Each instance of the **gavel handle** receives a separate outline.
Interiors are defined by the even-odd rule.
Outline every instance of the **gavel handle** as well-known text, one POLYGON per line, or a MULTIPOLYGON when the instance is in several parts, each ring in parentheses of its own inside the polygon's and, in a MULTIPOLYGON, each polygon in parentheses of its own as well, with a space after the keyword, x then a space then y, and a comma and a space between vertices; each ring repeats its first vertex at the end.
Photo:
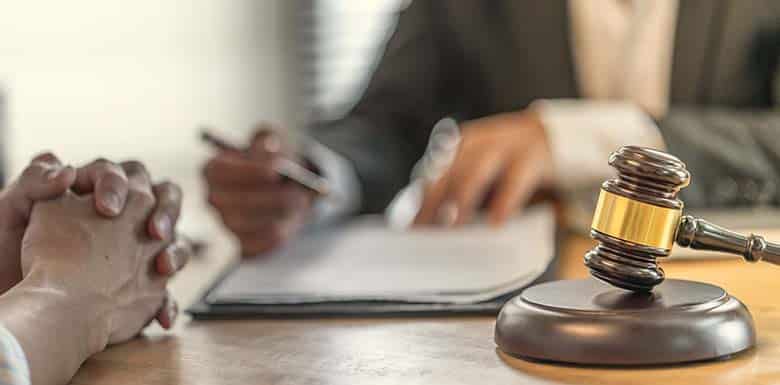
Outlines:
POLYGON ((761 236, 753 234, 745 236, 726 229, 701 219, 686 215, 682 217, 677 233, 676 243, 681 246, 699 250, 716 251, 742 255, 746 261, 755 262, 763 260, 780 266, 780 244, 768 242, 761 236))

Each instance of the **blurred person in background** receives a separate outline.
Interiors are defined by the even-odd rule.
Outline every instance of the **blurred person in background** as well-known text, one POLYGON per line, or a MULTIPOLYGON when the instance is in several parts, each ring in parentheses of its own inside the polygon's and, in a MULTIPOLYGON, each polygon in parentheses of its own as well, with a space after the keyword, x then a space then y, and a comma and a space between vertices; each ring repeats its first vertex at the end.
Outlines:
POLYGON ((0 383, 12 385, 34 384, 43 385, 67 383, 86 359, 110 345, 126 341, 134 337, 155 318, 165 328, 171 328, 176 316, 178 306, 165 290, 168 279, 186 264, 191 252, 189 246, 174 236, 181 205, 181 192, 176 185, 169 183, 153 184, 144 166, 137 162, 114 163, 106 160, 98 160, 78 169, 64 165, 53 155, 48 153, 36 157, 17 180, 11 182, 0 194, 0 383))
POLYGON ((669 0, 439 1, 413 0, 403 12, 366 89, 356 106, 342 119, 314 124, 310 132, 319 144, 293 156, 282 137, 262 129, 254 137, 246 157, 221 151, 205 167, 210 202, 221 214, 224 224, 239 237, 244 255, 266 252, 293 238, 306 223, 328 217, 380 212, 409 181, 411 168, 424 152, 433 125, 445 116, 457 119, 463 136, 450 167, 427 185, 416 225, 456 225, 469 222, 484 207, 491 223, 499 224, 522 209, 535 193, 545 190, 568 190, 596 186, 613 174, 606 161, 610 152, 627 143, 668 150, 686 162, 696 182, 684 192, 688 207, 722 207, 777 204, 780 173, 780 115, 777 92, 772 90, 779 54, 780 3, 772 0, 669 0), (330 181, 341 199, 327 201, 271 172, 275 158, 296 156, 330 181))

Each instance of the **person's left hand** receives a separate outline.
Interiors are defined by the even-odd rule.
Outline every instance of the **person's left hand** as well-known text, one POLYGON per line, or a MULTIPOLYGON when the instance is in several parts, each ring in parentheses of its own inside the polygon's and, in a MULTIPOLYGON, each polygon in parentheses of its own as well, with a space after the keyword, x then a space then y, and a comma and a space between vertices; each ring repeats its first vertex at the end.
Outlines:
MULTIPOLYGON (((77 169, 62 164, 56 156, 50 153, 44 153, 34 158, 19 177, 0 192, 0 295, 21 281, 20 251, 22 239, 28 225, 33 206, 37 202, 55 199, 62 196, 69 190, 81 195, 94 194, 94 209, 104 217, 116 217, 122 213, 127 203, 129 174, 147 173, 139 162, 114 163, 101 158, 77 169)), ((176 185, 166 182, 152 186, 156 203, 155 208, 148 220, 147 230, 150 236, 169 245, 156 257, 155 264, 158 273, 168 276, 172 275, 187 263, 192 251, 186 243, 174 240, 174 230, 180 213, 182 193, 176 185)), ((167 328, 172 325, 176 310, 176 303, 170 300, 157 316, 162 326, 167 328)))
POLYGON ((421 208, 415 219, 415 225, 459 225, 470 222, 483 203, 487 206, 489 223, 496 225, 501 224, 527 203, 535 192, 551 186, 552 174, 551 155, 544 129, 536 113, 526 110, 519 112, 499 114, 467 122, 462 125, 462 140, 451 165, 441 176, 426 187, 421 208))

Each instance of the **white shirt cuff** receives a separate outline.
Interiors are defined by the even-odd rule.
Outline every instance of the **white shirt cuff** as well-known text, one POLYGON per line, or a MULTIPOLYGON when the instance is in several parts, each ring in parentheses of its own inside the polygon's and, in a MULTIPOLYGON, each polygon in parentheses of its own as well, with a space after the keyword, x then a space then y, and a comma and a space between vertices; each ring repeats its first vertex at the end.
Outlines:
POLYGON ((658 128, 651 118, 635 105, 627 102, 572 99, 538 100, 532 105, 538 112, 546 131, 553 158, 556 184, 564 190, 572 190, 599 184, 615 175, 614 171, 607 162, 610 153, 625 145, 634 145, 653 148, 661 150, 665 149, 665 144, 658 128))
POLYGON ((330 191, 328 195, 317 200, 315 204, 313 224, 319 224, 340 219, 357 213, 361 207, 362 197, 360 182, 354 167, 350 161, 313 139, 306 138, 304 156, 318 169, 320 174, 329 182, 330 191))
POLYGON ((17 385, 30 385, 30 372, 28 362, 22 348, 13 334, 4 327, 0 325, 0 384, 17 385))

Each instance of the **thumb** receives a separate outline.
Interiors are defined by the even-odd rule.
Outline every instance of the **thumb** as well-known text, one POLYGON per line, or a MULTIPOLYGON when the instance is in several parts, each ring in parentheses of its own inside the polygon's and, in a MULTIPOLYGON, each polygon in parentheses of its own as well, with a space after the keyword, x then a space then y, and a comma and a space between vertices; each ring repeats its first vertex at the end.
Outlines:
POLYGON ((250 156, 255 159, 266 159, 271 158, 282 152, 283 146, 283 139, 276 130, 272 129, 270 125, 264 124, 255 132, 250 142, 249 151, 250 156))

